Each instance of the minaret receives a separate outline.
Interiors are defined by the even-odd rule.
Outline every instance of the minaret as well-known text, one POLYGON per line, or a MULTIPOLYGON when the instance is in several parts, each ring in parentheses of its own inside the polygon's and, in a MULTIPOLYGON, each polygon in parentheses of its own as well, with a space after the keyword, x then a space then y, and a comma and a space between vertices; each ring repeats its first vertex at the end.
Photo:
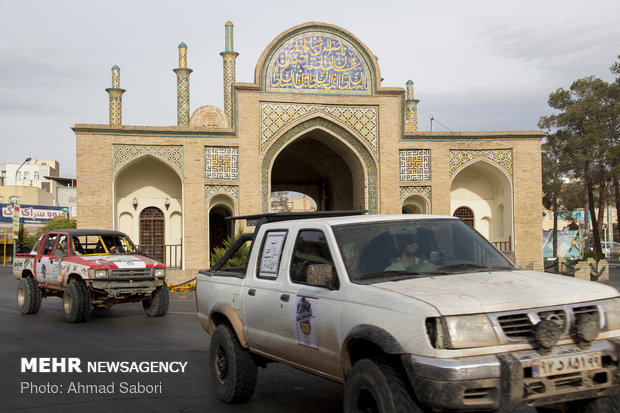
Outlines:
POLYGON ((126 91, 120 88, 120 68, 116 65, 111 68, 112 74, 112 87, 105 89, 109 95, 109 125, 122 125, 122 94, 126 91))
POLYGON ((233 101, 232 86, 235 81, 236 74, 235 69, 235 61, 238 54, 233 49, 233 23, 229 21, 225 24, 225 50, 219 54, 223 57, 223 69, 224 91, 224 111, 230 128, 233 124, 233 101))
POLYGON ((406 115, 405 122, 413 125, 413 130, 417 132, 417 105, 420 101, 418 99, 414 99, 414 90, 413 88, 414 84, 412 80, 408 80, 406 83, 406 115))
POLYGON ((177 76, 177 126, 188 126, 190 117, 189 90, 189 76, 192 72, 192 69, 187 68, 187 46, 183 42, 178 45, 179 51, 179 67, 173 70, 177 76))

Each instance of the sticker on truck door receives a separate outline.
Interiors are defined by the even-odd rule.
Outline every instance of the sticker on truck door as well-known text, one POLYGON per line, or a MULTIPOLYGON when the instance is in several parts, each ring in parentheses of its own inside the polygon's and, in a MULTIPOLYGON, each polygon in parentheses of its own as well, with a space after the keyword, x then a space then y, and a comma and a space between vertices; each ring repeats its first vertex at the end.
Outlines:
POLYGON ((313 297, 309 297, 297 295, 296 298, 295 331, 297 344, 298 344, 318 349, 318 343, 316 321, 316 314, 318 303, 318 299, 313 297))

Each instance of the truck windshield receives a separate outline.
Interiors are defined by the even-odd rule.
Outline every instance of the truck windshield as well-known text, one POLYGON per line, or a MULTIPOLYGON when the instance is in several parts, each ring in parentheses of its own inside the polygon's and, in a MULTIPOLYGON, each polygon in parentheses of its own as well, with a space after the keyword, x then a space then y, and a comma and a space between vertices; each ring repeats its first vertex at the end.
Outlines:
POLYGON ((507 259, 480 234, 458 219, 416 219, 412 220, 390 221, 340 225, 333 228, 345 266, 352 282, 369 283, 400 280, 409 278, 445 275, 463 272, 487 271, 514 269, 512 263, 507 259))
POLYGON ((91 235, 81 235, 72 237, 72 244, 74 255, 99 254, 124 254, 131 253, 136 250, 132 243, 125 237, 121 235, 109 235, 93 234, 91 235))

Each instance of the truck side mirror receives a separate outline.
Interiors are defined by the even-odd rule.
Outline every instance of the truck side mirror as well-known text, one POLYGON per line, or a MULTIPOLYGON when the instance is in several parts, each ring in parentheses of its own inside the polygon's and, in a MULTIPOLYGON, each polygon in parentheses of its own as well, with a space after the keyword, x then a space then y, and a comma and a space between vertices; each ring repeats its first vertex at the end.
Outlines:
POLYGON ((310 264, 307 269, 307 276, 306 280, 308 285, 320 287, 327 288, 331 290, 335 290, 339 288, 339 282, 338 277, 334 269, 333 265, 329 264, 310 264))

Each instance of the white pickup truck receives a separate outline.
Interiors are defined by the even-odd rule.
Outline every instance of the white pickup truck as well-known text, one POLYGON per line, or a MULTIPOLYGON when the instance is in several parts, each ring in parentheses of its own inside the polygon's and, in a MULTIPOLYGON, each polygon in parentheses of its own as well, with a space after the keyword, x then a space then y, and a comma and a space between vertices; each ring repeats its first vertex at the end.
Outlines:
POLYGON ((563 276, 516 269, 497 249, 462 221, 452 217, 421 215, 356 215, 327 217, 323 215, 268 214, 241 218, 257 220, 254 233, 241 237, 212 269, 198 272, 196 296, 200 322, 210 336, 210 370, 215 393, 220 400, 230 403, 248 402, 254 392, 258 367, 272 360, 344 384, 344 412, 395 412, 468 411, 508 412, 533 406, 542 411, 618 412, 620 408, 620 293, 610 286, 563 276), (244 242, 251 243, 244 268, 225 268, 225 263, 244 242))

